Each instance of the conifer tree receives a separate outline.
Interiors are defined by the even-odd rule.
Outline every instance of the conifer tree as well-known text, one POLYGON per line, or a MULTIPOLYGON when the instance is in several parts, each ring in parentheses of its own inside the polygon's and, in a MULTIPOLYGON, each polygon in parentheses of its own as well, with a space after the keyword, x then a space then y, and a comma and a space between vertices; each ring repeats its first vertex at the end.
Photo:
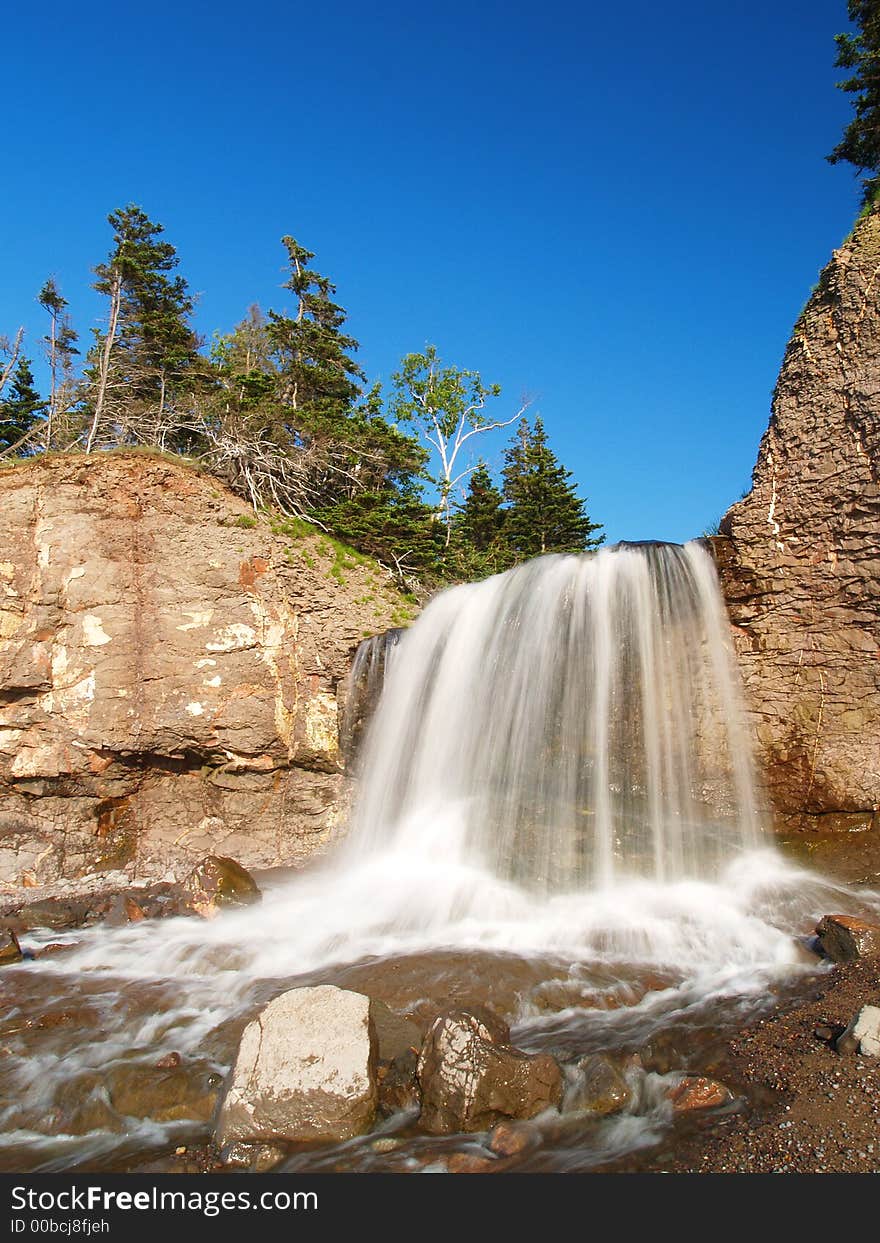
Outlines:
POLYGON ((77 336, 66 312, 68 302, 61 294, 54 277, 48 277, 38 296, 38 301, 50 317, 50 329, 43 339, 50 371, 50 394, 46 412, 45 448, 52 448, 58 415, 66 413, 72 401, 74 385, 73 372, 73 358, 78 355, 77 336))
MULTIPOLYGON (((114 232, 113 247, 107 261, 96 268, 94 288, 110 300, 106 332, 97 334, 90 377, 93 389, 90 398, 92 416, 86 440, 86 452, 93 448, 103 420, 111 414, 131 430, 145 413, 147 424, 162 424, 175 384, 198 364, 198 340, 188 321, 195 307, 183 277, 169 275, 179 262, 174 246, 159 238, 165 228, 151 221, 139 206, 131 204, 107 217, 114 232)), ((145 438, 154 441, 164 440, 164 434, 154 426, 145 438)))
POLYGON ((854 95, 853 106, 855 114, 845 129, 842 139, 827 158, 831 163, 850 162, 863 177, 864 200, 869 203, 880 183, 880 0, 848 0, 848 17, 857 31, 835 35, 838 51, 835 67, 854 71, 851 76, 838 83, 839 89, 854 95))
POLYGON ((506 452, 503 476, 503 494, 508 506, 505 522, 505 537, 519 560, 547 553, 579 553, 596 547, 602 544, 601 525, 592 522, 586 512, 584 501, 578 497, 569 472, 562 467, 549 447, 542 420, 538 417, 531 429, 526 419, 521 420, 513 442, 506 452))
POLYGON ((456 536, 478 552, 485 552, 498 542, 503 533, 505 514, 502 508, 503 496, 494 483, 485 462, 480 460, 470 477, 466 496, 455 520, 456 536))
POLYGON ((0 398, 0 452, 14 447, 41 420, 47 405, 36 388, 30 360, 21 354, 0 398))

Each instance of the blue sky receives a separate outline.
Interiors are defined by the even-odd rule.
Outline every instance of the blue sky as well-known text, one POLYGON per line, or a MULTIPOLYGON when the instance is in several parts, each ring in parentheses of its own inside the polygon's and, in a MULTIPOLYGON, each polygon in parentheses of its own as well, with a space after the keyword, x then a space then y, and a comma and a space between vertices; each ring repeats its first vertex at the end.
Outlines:
MULTIPOLYGON (((387 379, 403 354, 435 342, 445 361, 477 370, 504 389, 498 412, 513 413, 522 394, 531 395, 556 450, 612 540, 698 536, 747 488, 787 336, 822 267, 859 209, 852 170, 824 161, 850 115, 849 99, 835 87, 833 34, 847 26, 844 0, 752 0, 725 6, 694 0, 633 0, 625 7, 591 3, 324 4, 266 3, 67 5, 48 3, 7 13, 1 86, 6 158, 1 203, 0 334, 26 325, 31 355, 44 328, 35 296, 48 273, 56 275, 82 335, 101 320, 101 302, 89 289, 90 271, 109 250, 108 211, 133 200, 164 225, 199 302, 197 327, 206 335, 232 327, 252 302, 283 308, 281 234, 290 233, 316 253, 315 266, 335 281, 369 377, 387 379)), ((500 468, 506 432, 484 443, 491 465, 500 468)))

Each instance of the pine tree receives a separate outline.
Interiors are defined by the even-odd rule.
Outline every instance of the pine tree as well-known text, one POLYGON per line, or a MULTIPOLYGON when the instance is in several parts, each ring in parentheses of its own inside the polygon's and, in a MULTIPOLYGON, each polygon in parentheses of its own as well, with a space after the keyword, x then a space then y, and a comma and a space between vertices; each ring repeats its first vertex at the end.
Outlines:
MULTIPOLYGON (((30 360, 22 355, 18 360, 0 400, 0 452, 12 448, 41 420, 46 408, 46 404, 35 386, 30 360)), ((29 449, 22 449, 26 454, 29 449)))
POLYGON ((66 414, 72 402, 74 389, 73 360, 79 353, 77 346, 77 336, 66 312, 68 302, 61 294, 54 277, 49 277, 40 291, 38 301, 50 316, 50 329, 43 339, 50 371, 50 394, 46 414, 45 448, 52 448, 58 417, 66 414))
POLYGON ((151 221, 140 207, 132 204, 109 215, 108 220, 114 231, 113 247, 107 262, 96 267, 94 288, 109 298, 107 332, 97 334, 90 377, 92 418, 86 441, 87 452, 93 448, 101 423, 110 415, 123 425, 122 439, 126 434, 155 443, 165 441, 166 410, 175 387, 198 364, 198 340, 188 321, 195 307, 183 277, 167 275, 180 263, 174 246, 160 239, 164 226, 151 221), (146 432, 137 426, 140 421, 146 425, 146 432))
POLYGON ((870 202, 880 183, 880 0, 848 0, 848 17, 857 30, 856 34, 844 33, 834 36, 838 50, 835 67, 854 71, 851 76, 838 83, 839 89, 854 95, 854 116, 845 129, 842 139, 827 158, 831 163, 850 162, 863 175, 864 201, 870 202))
POLYGON ((357 341, 343 331, 347 312, 333 300, 337 288, 327 278, 307 266, 315 256, 288 235, 281 239, 288 253, 290 275, 283 287, 292 291, 297 297, 296 313, 292 317, 269 310, 268 336, 273 348, 273 360, 279 380, 279 396, 286 407, 298 414, 302 425, 326 431, 349 412, 363 391, 364 374, 352 356, 358 349, 357 341))
POLYGON ((524 418, 520 423, 513 442, 506 452, 503 476, 503 496, 509 507, 505 521, 505 536, 519 560, 547 553, 578 553, 598 547, 603 541, 600 524, 592 523, 585 509, 585 502, 578 497, 569 472, 562 467, 549 447, 543 423, 538 417, 532 429, 524 418))
POLYGON ((485 462, 481 460, 470 476, 467 493, 455 519, 455 531, 457 538, 479 552, 485 552, 498 542, 502 535, 505 515, 502 505, 504 497, 494 483, 485 462))

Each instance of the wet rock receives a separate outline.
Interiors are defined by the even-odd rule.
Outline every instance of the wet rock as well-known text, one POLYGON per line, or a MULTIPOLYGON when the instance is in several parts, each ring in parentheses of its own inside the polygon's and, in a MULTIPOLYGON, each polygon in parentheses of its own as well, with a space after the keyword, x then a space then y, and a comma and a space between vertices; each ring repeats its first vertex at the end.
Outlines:
POLYGON ((533 1142, 532 1134, 526 1127, 507 1122, 501 1122, 493 1130, 490 1136, 489 1143, 490 1150, 498 1156, 508 1157, 518 1155, 529 1148, 533 1142))
POLYGON ((373 1123, 377 1107, 376 1042, 367 996, 328 986, 292 990, 274 999, 245 1029, 217 1125, 216 1140, 221 1147, 233 1141, 314 1140, 341 1141, 366 1132, 373 1123))
POLYGON ((171 1051, 158 1060, 155 1064, 156 1068, 161 1069, 166 1069, 175 1068, 181 1065, 182 1061, 181 1055, 175 1051, 171 1051))
POLYGON ((855 917, 837 914, 824 916, 817 926, 816 931, 824 953, 833 961, 838 963, 855 961, 860 958, 880 956, 880 926, 855 917))
POLYGON ((420 1108, 421 1100, 417 1075, 418 1065, 418 1055, 414 1050, 408 1049, 390 1062, 379 1062, 377 1067, 378 1107, 380 1114, 385 1118, 402 1111, 414 1111, 420 1108))
POLYGON ((492 1158, 464 1152, 458 1152, 450 1155, 446 1163, 447 1171, 452 1174, 479 1174, 495 1172, 499 1165, 498 1161, 492 1158))
POLYGON ((838 1052, 846 1054, 858 1052, 865 1056, 880 1057, 880 1007, 868 1005, 862 1007, 836 1042, 838 1052))
POLYGON ((198 914, 204 917, 214 916, 220 907, 248 905, 261 901, 261 893, 251 874, 234 860, 221 856, 208 856, 192 871, 183 883, 182 888, 188 896, 188 904, 198 914))
POLYGON ((495 1016, 461 1010, 451 1010, 436 1017, 423 1045, 417 1067, 423 1103, 420 1126, 433 1135, 486 1130, 505 1119, 528 1119, 549 1108, 557 1108, 562 1098, 562 1076, 552 1056, 541 1054, 530 1057, 507 1044, 508 1028, 495 1016))
POLYGON ((673 1113, 677 1114, 722 1106, 734 1098, 726 1086, 714 1080, 702 1077, 686 1076, 667 1094, 672 1105, 673 1113))
POLYGON ((8 930, 0 930, 0 966, 22 961, 23 955, 18 940, 14 932, 8 930))
POLYGON ((203 1122, 212 1121, 219 1100, 221 1079, 206 1063, 193 1063, 175 1067, 163 1068, 132 1062, 112 1067, 105 1078, 111 1104, 118 1113, 129 1117, 148 1118, 161 1122, 189 1120, 203 1122))
POLYGON ((576 1067, 577 1077, 566 1093, 564 1107, 566 1111, 587 1112, 602 1117, 624 1110, 631 1100, 632 1092, 622 1073, 610 1059, 603 1055, 595 1055, 581 1060, 576 1067))
POLYGON ((229 1168, 245 1170, 251 1173, 263 1173, 277 1166, 287 1156, 287 1150, 280 1145, 265 1143, 247 1143, 240 1140, 224 1145, 220 1152, 220 1159, 223 1165, 229 1168))
POLYGON ((370 999, 370 1014, 376 1033, 378 1058, 383 1061, 391 1062, 410 1051, 419 1052, 422 1041, 422 1030, 410 1020, 394 1012, 382 1000, 370 999))

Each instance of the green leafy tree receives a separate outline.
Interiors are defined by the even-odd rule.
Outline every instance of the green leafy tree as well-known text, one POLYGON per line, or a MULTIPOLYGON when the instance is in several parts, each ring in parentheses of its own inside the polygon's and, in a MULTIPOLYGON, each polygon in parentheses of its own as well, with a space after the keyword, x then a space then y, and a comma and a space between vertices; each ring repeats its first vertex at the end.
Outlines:
POLYGON ((842 139, 827 158, 831 163, 850 162, 862 176, 865 202, 871 201, 880 184, 880 2, 876 0, 848 0, 849 21, 856 27, 855 33, 842 33, 835 36, 837 47, 836 67, 853 71, 850 76, 837 84, 840 89, 853 95, 854 116, 845 129, 842 139))
POLYGON ((16 448, 20 442, 42 419, 47 405, 35 386, 30 360, 20 354, 0 399, 0 452, 16 448))
POLYGON ((578 497, 569 472, 562 467, 549 447, 542 420, 537 418, 532 428, 524 418, 519 424, 514 440, 506 452, 503 476, 503 494, 508 506, 505 522, 505 534, 510 547, 520 560, 548 553, 578 553, 598 547, 603 541, 600 524, 593 523, 586 512, 585 501, 578 497))
POLYGON ((440 495, 439 512, 445 525, 447 547, 451 541, 454 488, 473 470, 472 466, 461 468, 461 456, 464 446, 475 436, 508 426, 521 416, 527 403, 508 419, 491 419, 485 412, 488 401, 500 396, 501 390, 497 384, 485 385, 478 372, 443 365, 435 346, 429 345, 423 354, 413 353, 405 356, 398 371, 392 377, 393 390, 390 410, 392 417, 400 423, 415 425, 426 442, 432 447, 439 461, 438 483, 440 495))

